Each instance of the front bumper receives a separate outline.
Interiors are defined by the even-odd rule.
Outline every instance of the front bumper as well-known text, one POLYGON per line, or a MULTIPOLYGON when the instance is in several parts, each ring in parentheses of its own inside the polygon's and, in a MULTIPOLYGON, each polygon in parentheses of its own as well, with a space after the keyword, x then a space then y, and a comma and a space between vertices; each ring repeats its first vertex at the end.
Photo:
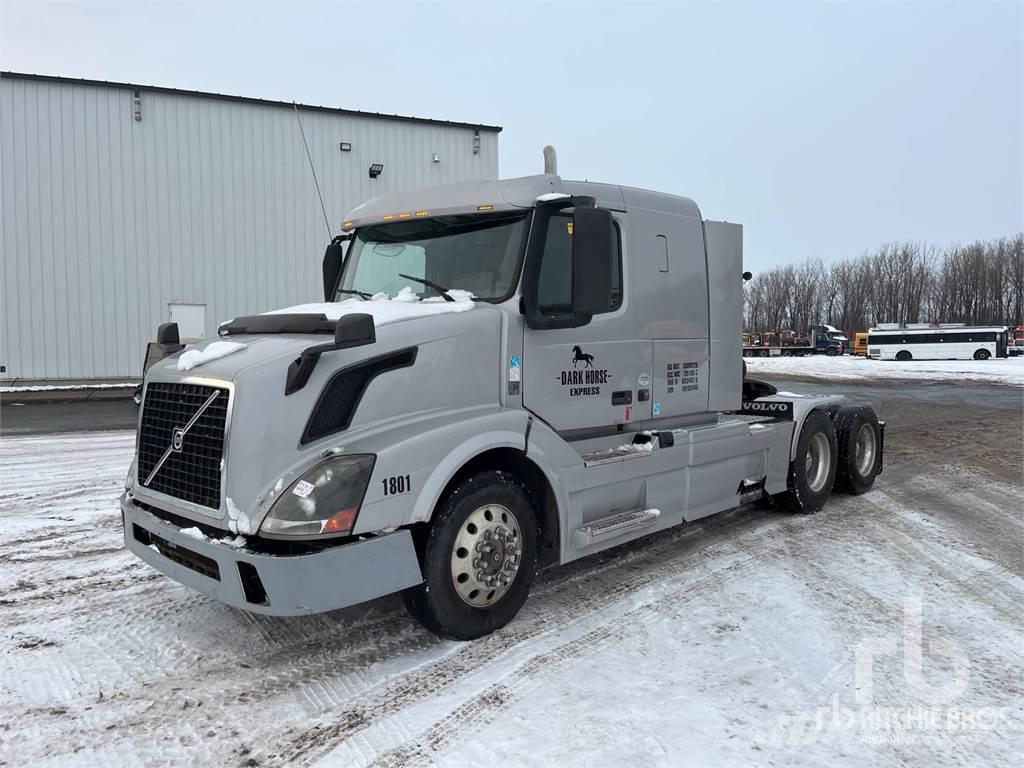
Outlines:
POLYGON ((408 530, 401 530, 309 554, 297 555, 268 555, 240 549, 209 539, 198 539, 182 534, 180 528, 134 505, 125 493, 121 498, 125 542, 128 549, 157 570, 189 587, 234 607, 258 613, 283 616, 322 613, 356 604, 420 584, 422 578, 411 534, 408 530))

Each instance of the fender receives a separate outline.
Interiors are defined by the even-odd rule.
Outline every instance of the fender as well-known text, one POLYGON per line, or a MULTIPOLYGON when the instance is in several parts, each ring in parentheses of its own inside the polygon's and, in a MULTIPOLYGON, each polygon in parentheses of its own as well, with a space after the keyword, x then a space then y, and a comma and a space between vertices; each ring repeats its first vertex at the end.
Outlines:
POLYGON ((481 422, 494 426, 495 420, 500 420, 502 429, 482 432, 463 442, 441 460, 422 488, 407 522, 426 522, 430 520, 445 488, 451 480, 469 461, 491 449, 507 447, 525 451, 527 459, 541 471, 554 494, 559 524, 559 541, 563 543, 569 541, 570 516, 565 513, 569 507, 568 497, 559 477, 559 468, 574 463, 581 463, 580 456, 543 422, 534 418, 532 427, 528 427, 530 413, 517 409, 506 409, 494 415, 480 417, 481 422))
POLYGON ((527 426, 527 415, 524 411, 505 410, 459 425, 473 432, 471 437, 462 441, 442 458, 423 486, 417 497, 406 523, 429 522, 447 484, 468 461, 480 454, 492 449, 505 447, 523 450, 525 433, 527 426), (481 426, 485 424, 490 428, 485 431, 478 431, 472 428, 478 420, 481 426))
POLYGON ((794 422, 789 454, 789 461, 795 460, 799 436, 804 422, 810 412, 816 409, 831 406, 837 406, 847 402, 845 395, 806 395, 784 392, 758 398, 743 402, 739 412, 743 414, 774 417, 778 420, 794 422))

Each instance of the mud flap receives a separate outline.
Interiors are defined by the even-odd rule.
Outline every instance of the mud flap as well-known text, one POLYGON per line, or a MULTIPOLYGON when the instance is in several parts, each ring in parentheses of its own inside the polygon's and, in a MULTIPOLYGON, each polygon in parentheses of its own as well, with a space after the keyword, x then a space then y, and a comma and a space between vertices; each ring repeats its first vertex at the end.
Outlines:
POLYGON ((878 448, 879 452, 878 467, 877 475, 882 474, 884 465, 884 442, 886 421, 878 421, 879 431, 879 443, 878 448))

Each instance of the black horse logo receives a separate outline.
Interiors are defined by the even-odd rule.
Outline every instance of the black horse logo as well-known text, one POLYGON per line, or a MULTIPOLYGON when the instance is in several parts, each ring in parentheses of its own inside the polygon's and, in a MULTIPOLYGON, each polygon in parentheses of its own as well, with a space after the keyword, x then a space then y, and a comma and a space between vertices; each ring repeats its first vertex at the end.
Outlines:
POLYGON ((573 346, 573 367, 575 368, 578 362, 584 362, 586 368, 593 368, 593 355, 589 354, 583 352, 580 346, 573 346))

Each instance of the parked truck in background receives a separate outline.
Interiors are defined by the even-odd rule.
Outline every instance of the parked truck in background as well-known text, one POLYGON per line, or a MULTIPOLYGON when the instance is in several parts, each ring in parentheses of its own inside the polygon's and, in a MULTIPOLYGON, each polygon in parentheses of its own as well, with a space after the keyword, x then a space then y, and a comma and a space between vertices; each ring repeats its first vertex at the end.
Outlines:
POLYGON ((747 343, 747 338, 743 338, 742 355, 747 356, 767 357, 772 356, 802 356, 814 354, 822 354, 833 356, 844 354, 849 341, 839 330, 829 325, 811 325, 806 334, 798 334, 790 329, 777 332, 765 332, 757 334, 744 334, 751 337, 751 343, 747 343))
POLYGON ((1019 356, 1024 355, 1024 325, 1018 325, 1013 328, 1008 341, 1008 356, 1019 356))
POLYGON ((866 332, 856 332, 854 335, 854 342, 850 352, 855 356, 860 356, 867 357, 868 353, 868 340, 869 334, 866 332))
MULTIPOLYGON (((833 489, 865 493, 881 470, 884 428, 869 407, 849 404, 843 397, 786 395, 743 377, 740 345, 742 230, 737 224, 707 221, 689 198, 614 185, 562 180, 548 161, 543 176, 462 183, 375 198, 352 211, 323 257, 324 302, 235 319, 220 327, 221 339, 171 354, 146 372, 135 456, 120 503, 128 549, 180 583, 243 610, 274 615, 317 614, 399 591, 413 616, 445 638, 474 639, 508 623, 524 603, 537 569, 566 563, 666 528, 762 499, 794 512, 820 511, 833 489)), ((168 350, 176 349, 173 327, 159 333, 168 350)))

